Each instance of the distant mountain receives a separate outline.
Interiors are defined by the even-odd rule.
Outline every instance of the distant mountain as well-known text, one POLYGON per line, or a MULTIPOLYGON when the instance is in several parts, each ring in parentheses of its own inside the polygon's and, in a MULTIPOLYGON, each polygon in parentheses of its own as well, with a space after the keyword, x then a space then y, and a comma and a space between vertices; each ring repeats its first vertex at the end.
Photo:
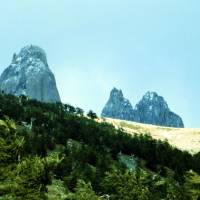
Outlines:
POLYGON ((46 55, 43 49, 37 46, 30 45, 22 48, 19 54, 14 54, 12 62, 9 67, 5 69, 0 78, 0 90, 14 95, 25 95, 31 98, 36 99, 40 101, 47 102, 60 102, 60 97, 57 89, 56 84, 55 78, 48 65, 46 55))
POLYGON ((182 119, 176 114, 170 111, 166 101, 165 101, 163 97, 159 96, 156 92, 147 92, 139 102, 136 106, 135 109, 136 116, 138 116, 137 122, 141 122, 142 123, 158 125, 172 127, 184 127, 184 125, 182 119))
POLYGON ((130 120, 130 121, 134 120, 134 111, 131 104, 128 99, 124 98, 123 95, 122 91, 115 88, 113 88, 110 94, 110 97, 108 101, 103 109, 102 114, 103 117, 107 117, 119 119, 130 120))
POLYGON ((122 91, 115 88, 110 92, 110 97, 108 101, 103 109, 102 114, 103 117, 108 117, 117 119, 121 119, 138 122, 143 123, 163 126, 174 127, 184 127, 184 125, 182 119, 176 114, 171 111, 170 110, 166 102, 163 97, 159 96, 156 92, 147 92, 135 107, 135 109, 134 109, 129 101, 123 97, 122 91))

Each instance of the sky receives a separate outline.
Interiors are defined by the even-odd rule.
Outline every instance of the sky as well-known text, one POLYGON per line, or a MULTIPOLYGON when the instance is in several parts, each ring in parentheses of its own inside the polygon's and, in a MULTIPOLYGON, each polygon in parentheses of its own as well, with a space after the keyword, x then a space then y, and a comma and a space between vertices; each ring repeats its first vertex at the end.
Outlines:
POLYGON ((0 11, 0 74, 10 63, 14 52, 18 53, 22 47, 30 44, 37 45, 44 49, 47 55, 48 63, 56 78, 57 86, 63 103, 68 103, 83 108, 86 112, 91 109, 100 114, 102 109, 109 97, 110 90, 114 87, 122 89, 125 97, 129 99, 134 107, 135 105, 147 91, 155 91, 165 98, 171 110, 175 112, 181 116, 186 127, 200 127, 200 55, 200 28, 199 24, 200 14, 199 10, 200 0, 193 0, 187 1, 177 0, 81 0, 7 0, 1 2, 0 11))

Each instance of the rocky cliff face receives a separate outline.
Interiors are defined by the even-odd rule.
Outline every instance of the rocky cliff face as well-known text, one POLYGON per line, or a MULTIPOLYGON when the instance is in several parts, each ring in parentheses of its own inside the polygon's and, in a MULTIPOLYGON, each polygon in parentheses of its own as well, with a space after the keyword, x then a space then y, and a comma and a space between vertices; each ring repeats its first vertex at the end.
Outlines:
POLYGON ((14 95, 25 95, 31 98, 36 99, 40 101, 47 102, 60 102, 60 97, 57 89, 56 84, 55 78, 48 65, 46 55, 44 51, 40 48, 36 46, 30 45, 22 48, 19 54, 14 54, 12 62, 9 67, 5 69, 0 78, 0 90, 14 95))
POLYGON ((184 125, 182 119, 176 114, 170 111, 170 110, 166 102, 163 97, 159 96, 157 93, 153 92, 147 92, 143 97, 139 103, 135 106, 135 109, 132 108, 132 106, 128 100, 124 98, 121 90, 117 90, 115 87, 110 93, 110 97, 107 103, 102 112, 102 116, 105 117, 128 120, 137 122, 150 124, 157 125, 172 127, 184 127, 184 125))
POLYGON ((136 105, 135 109, 136 115, 138 118, 135 120, 138 122, 150 124, 157 125, 172 127, 184 127, 182 119, 177 115, 175 113, 171 112, 166 102, 163 97, 159 96, 157 93, 153 92, 147 92, 143 97, 140 102, 136 105))
POLYGON ((102 116, 104 117, 108 117, 112 118, 128 120, 133 120, 134 114, 134 112, 131 104, 128 100, 123 97, 123 94, 121 90, 117 90, 116 88, 113 88, 110 94, 110 97, 104 108, 102 112, 102 116))

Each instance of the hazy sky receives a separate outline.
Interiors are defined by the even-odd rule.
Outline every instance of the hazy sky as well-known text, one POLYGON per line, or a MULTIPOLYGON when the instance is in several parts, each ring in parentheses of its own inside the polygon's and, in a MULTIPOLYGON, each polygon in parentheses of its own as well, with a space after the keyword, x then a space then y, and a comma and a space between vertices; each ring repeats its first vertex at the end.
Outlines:
POLYGON ((185 1, 179 0, 59 0, 7 0, 1 2, 0 11, 0 73, 10 64, 13 52, 19 52, 22 47, 28 44, 40 45, 47 53, 49 65, 56 77, 58 89, 63 102, 81 107, 87 112, 90 108, 99 114, 101 111, 109 96, 109 92, 114 86, 123 90, 124 96, 128 98, 134 106, 147 90, 155 91, 166 99, 171 110, 181 115, 187 127, 200 127, 200 22, 200 0, 194 0, 185 1))

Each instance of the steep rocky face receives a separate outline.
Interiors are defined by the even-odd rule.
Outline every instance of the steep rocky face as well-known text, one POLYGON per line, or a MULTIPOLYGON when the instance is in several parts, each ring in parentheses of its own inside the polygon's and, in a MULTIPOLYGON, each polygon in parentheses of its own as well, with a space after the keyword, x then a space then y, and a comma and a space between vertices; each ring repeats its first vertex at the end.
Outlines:
POLYGON ((22 48, 19 54, 14 54, 12 62, 9 67, 5 69, 0 78, 0 90, 14 95, 25 95, 31 98, 46 102, 60 102, 60 97, 56 85, 55 77, 49 68, 45 52, 40 48, 36 46, 30 45, 22 48))
POLYGON ((113 88, 110 94, 110 97, 108 101, 103 109, 102 114, 100 114, 104 117, 107 117, 119 119, 129 120, 133 120, 134 114, 134 112, 131 104, 128 100, 123 97, 123 95, 122 91, 115 88, 113 88))
POLYGON ((157 93, 153 92, 147 92, 143 97, 140 102, 136 105, 135 110, 137 118, 138 117, 135 121, 143 123, 158 125, 172 127, 184 127, 182 119, 177 115, 175 113, 171 112, 166 102, 163 97, 159 96, 157 93))
POLYGON ((157 125, 172 127, 184 127, 184 125, 182 119, 176 114, 170 111, 170 110, 166 102, 163 97, 159 96, 157 93, 153 92, 147 92, 135 107, 135 109, 132 108, 132 106, 128 100, 124 98, 121 90, 117 90, 115 87, 111 92, 110 97, 107 103, 102 112, 102 116, 105 117, 128 120, 137 122, 150 124, 157 125))

